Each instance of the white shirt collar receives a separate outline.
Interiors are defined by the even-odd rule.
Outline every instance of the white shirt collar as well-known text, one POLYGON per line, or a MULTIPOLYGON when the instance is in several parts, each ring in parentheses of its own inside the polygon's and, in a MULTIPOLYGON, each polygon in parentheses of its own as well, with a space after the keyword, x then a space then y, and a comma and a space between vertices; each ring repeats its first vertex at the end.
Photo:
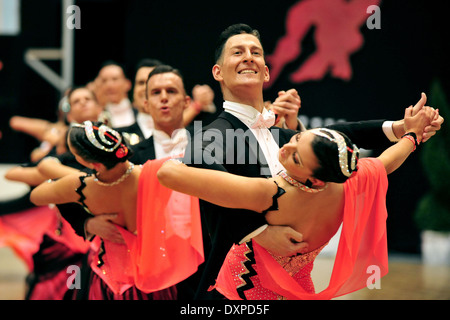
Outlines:
POLYGON ((133 110, 133 106, 128 98, 123 98, 118 104, 108 103, 105 108, 109 112, 111 116, 111 127, 123 127, 132 125, 136 121, 133 110))
POLYGON ((152 135, 152 131, 154 128, 154 121, 151 115, 148 114, 143 112, 139 112, 137 115, 136 119, 137 123, 143 134, 146 139, 150 137, 152 135))
POLYGON ((248 126, 252 126, 251 125, 256 119, 260 113, 260 112, 253 107, 252 106, 225 100, 223 104, 223 107, 225 111, 235 116, 243 122, 248 126))
POLYGON ((268 111, 264 106, 261 114, 258 110, 249 105, 242 104, 225 100, 223 106, 224 110, 229 113, 235 116, 250 128, 267 128, 273 125, 274 123, 275 116, 272 111, 268 111), (262 122, 266 121, 266 123, 262 122))

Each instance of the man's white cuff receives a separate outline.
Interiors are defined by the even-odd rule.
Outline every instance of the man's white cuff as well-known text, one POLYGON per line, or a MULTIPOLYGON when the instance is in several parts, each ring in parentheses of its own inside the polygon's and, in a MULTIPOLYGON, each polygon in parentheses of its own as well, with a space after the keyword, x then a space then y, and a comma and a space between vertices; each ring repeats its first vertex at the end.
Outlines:
POLYGON ((393 131, 393 128, 392 128, 394 121, 384 121, 382 127, 383 131, 387 137, 391 142, 396 142, 400 140, 400 139, 396 137, 393 131))

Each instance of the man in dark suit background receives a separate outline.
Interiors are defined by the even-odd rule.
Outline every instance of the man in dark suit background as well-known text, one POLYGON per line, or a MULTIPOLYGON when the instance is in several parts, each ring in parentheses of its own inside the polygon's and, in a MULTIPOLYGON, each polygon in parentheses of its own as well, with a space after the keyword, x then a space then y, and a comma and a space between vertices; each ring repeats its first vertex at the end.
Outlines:
MULTIPOLYGON (((153 118, 146 107, 147 95, 147 83, 149 75, 156 66, 165 65, 157 59, 143 59, 138 62, 135 71, 135 77, 133 87, 133 106, 136 111, 135 122, 129 126, 116 128, 115 129, 123 134, 130 143, 133 146, 149 138, 153 135, 153 131, 155 127, 153 118)), ((183 116, 183 125, 190 131, 194 131, 194 126, 189 125, 201 111, 210 109, 214 104, 214 94, 211 88, 207 85, 196 85, 192 91, 192 98, 188 106, 184 109, 183 116)))

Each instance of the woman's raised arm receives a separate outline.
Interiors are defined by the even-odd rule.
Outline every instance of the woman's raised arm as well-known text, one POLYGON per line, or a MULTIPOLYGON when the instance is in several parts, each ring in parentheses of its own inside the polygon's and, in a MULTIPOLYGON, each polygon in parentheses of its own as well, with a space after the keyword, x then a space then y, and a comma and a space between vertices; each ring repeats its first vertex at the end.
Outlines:
POLYGON ((398 142, 384 151, 378 158, 382 161, 388 175, 400 167, 407 158, 415 149, 422 140, 423 130, 427 126, 437 117, 439 117, 438 111, 435 110, 429 107, 425 107, 414 116, 412 116, 413 107, 410 107, 405 110, 405 115, 404 122, 406 135, 398 142))

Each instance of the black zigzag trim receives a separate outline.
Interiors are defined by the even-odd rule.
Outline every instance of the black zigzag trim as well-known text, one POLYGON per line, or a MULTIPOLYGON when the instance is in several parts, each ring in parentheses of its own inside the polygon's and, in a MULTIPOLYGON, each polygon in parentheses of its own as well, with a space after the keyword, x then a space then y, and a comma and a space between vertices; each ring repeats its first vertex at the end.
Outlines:
POLYGON ((85 175, 87 176, 80 176, 79 179, 81 183, 81 184, 75 191, 76 193, 80 195, 79 203, 80 202, 82 203, 84 207, 87 207, 85 203, 84 202, 86 199, 85 195, 82 192, 82 190, 86 187, 85 178, 89 176, 90 175, 85 175))
POLYGON ((248 259, 247 261, 243 262, 244 267, 248 270, 248 272, 244 274, 241 275, 241 278, 245 281, 245 285, 242 286, 238 288, 237 289, 238 294, 243 300, 247 300, 246 295, 245 297, 244 291, 254 288, 254 286, 250 278, 251 277, 256 275, 257 274, 252 265, 255 264, 254 252, 253 251, 252 241, 249 241, 246 243, 250 251, 248 253, 244 254, 248 259))

